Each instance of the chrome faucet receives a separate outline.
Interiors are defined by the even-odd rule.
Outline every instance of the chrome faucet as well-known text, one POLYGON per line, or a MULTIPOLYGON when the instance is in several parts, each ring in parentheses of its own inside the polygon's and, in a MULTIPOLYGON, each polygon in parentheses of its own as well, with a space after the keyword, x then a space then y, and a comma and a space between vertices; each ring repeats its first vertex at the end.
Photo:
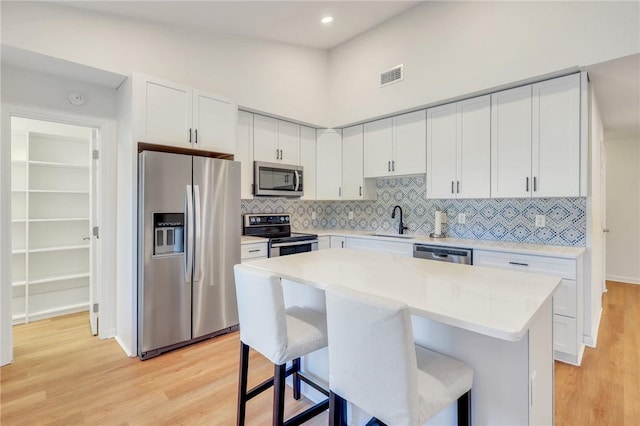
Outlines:
POLYGON ((395 217, 396 208, 397 210, 398 208, 400 213, 399 218, 398 233, 403 235, 404 231, 404 230, 408 230, 408 227, 403 225, 403 215, 402 208, 398 205, 396 205, 393 209, 391 217, 393 220, 395 217))

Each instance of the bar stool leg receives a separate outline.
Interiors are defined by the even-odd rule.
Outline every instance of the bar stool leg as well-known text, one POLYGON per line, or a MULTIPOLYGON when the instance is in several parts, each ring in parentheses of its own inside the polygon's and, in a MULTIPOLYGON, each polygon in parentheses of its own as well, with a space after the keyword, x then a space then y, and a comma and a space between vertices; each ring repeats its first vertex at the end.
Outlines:
POLYGON ((284 423, 284 413, 285 391, 286 364, 282 364, 280 365, 275 365, 274 372, 274 388, 273 411, 273 426, 282 426, 284 423))
POLYGON ((300 366, 300 358, 297 358, 292 361, 293 367, 293 396, 295 400, 300 400, 301 396, 301 381, 299 376, 300 366))
POLYGON ((241 346, 240 355, 239 382, 238 398, 237 421, 237 426, 244 426, 246 413, 247 393, 247 380, 248 374, 249 352, 249 346, 244 344, 243 342, 240 342, 241 346))
POLYGON ((464 394, 459 398, 457 403, 458 407, 458 426, 471 426, 472 422, 471 399, 471 389, 468 392, 464 394))
POLYGON ((341 397, 333 392, 330 391, 329 398, 329 426, 347 426, 347 416, 346 401, 341 397))

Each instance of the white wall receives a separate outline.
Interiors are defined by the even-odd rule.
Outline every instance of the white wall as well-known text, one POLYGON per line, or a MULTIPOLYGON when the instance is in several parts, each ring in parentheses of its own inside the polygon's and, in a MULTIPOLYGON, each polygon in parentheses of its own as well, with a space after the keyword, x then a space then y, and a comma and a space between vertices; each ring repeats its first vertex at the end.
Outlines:
POLYGON ((606 140, 606 156, 607 178, 606 188, 607 228, 611 230, 607 237, 606 248, 607 252, 606 267, 607 279, 612 280, 640 284, 640 137, 606 140))
POLYGON ((50 5, 45 2, 2 2, 2 42, 7 45, 126 75, 136 71, 160 77, 226 96, 234 100, 241 106, 313 124, 326 123, 327 108, 328 56, 327 51, 228 35, 214 36, 200 32, 178 29, 81 10, 50 5))
POLYGON ((424 3, 366 33, 330 51, 330 122, 334 125, 343 125, 492 88, 569 68, 597 63, 614 58, 640 52, 640 2, 437 2, 424 3), (399 64, 405 64, 405 80, 379 89, 379 73, 399 64))

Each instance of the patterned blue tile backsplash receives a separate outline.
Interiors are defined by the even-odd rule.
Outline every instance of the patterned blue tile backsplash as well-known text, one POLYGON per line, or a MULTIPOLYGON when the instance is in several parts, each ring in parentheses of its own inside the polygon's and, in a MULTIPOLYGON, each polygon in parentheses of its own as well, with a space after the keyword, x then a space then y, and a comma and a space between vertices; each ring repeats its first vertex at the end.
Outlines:
POLYGON ((402 206, 405 225, 409 227, 408 233, 427 235, 434 231, 434 211, 439 210, 445 211, 448 221, 444 228, 448 237, 571 246, 585 246, 586 218, 586 198, 498 199, 429 200, 425 199, 426 183, 424 175, 377 179, 377 201, 305 201, 280 198, 263 198, 251 200, 242 200, 241 209, 243 213, 279 213, 286 212, 292 215, 294 229, 339 229, 378 232, 396 232, 399 218, 391 219, 391 211, 396 204, 402 206), (546 226, 541 228, 535 226, 535 215, 546 215, 546 226), (457 223, 458 213, 465 213, 466 224, 457 223), (353 219, 349 219, 349 211, 353 212, 353 219), (316 219, 312 219, 312 212, 316 212, 316 219))

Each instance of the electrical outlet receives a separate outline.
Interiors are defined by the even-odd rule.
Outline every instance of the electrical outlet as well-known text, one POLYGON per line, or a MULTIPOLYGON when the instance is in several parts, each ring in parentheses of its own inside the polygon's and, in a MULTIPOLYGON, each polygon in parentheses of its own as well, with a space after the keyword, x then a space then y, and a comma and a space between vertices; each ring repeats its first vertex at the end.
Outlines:
POLYGON ((354 217, 353 211, 349 211, 349 212, 348 216, 351 221, 354 217))
POLYGON ((546 220, 545 215, 536 215, 535 222, 535 226, 538 227, 545 227, 546 225, 546 220))
POLYGON ((465 224, 466 222, 466 217, 465 213, 459 213, 458 216, 458 223, 461 224, 465 224))
POLYGON ((317 215, 315 211, 313 211, 311 217, 312 215, 312 220, 315 220, 317 217, 317 215))

